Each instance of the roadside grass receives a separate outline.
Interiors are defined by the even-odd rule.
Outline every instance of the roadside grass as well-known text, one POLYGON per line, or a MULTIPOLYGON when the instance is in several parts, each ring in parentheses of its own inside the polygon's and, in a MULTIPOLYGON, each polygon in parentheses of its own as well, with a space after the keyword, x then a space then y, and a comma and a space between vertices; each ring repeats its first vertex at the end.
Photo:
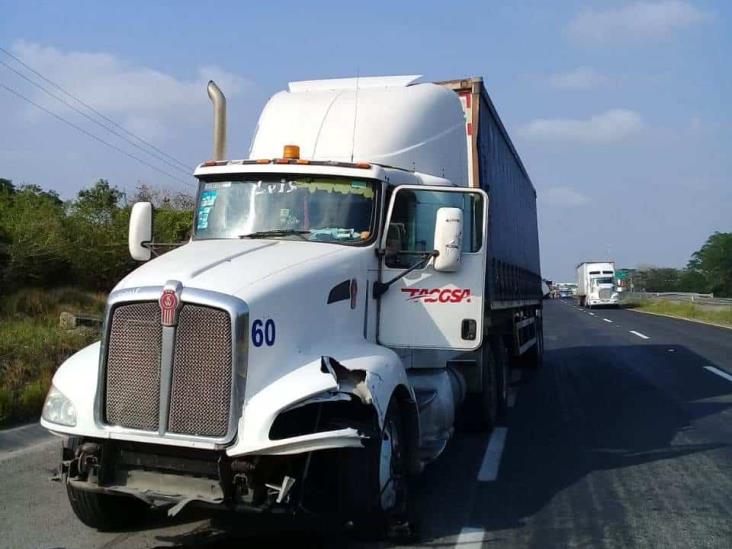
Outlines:
POLYGON ((673 316, 703 321, 732 327, 732 306, 728 307, 722 307, 684 303, 656 300, 645 300, 634 303, 631 303, 626 306, 642 311, 673 316))
POLYGON ((98 330, 87 328, 68 330, 60 328, 59 319, 60 313, 64 311, 101 316, 106 295, 81 291, 73 288, 47 289, 25 289, 0 298, 0 427, 30 419, 38 418, 54 372, 59 365, 73 353, 99 338, 98 330))

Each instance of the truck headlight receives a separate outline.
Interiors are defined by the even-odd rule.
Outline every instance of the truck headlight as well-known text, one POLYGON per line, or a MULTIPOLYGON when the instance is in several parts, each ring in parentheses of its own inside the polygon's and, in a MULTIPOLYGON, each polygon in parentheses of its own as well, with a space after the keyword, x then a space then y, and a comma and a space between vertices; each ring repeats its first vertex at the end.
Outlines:
POLYGON ((69 399, 55 387, 51 386, 43 407, 42 418, 49 422, 72 427, 76 425, 76 411, 74 406, 70 399, 69 399))

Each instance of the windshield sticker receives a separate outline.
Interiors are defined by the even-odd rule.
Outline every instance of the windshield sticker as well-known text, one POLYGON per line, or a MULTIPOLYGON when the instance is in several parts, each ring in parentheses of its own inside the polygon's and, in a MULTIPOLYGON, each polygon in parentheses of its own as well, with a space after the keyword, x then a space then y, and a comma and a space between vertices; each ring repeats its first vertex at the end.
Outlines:
POLYGON ((332 193, 360 195, 366 198, 373 198, 374 194, 373 189, 365 183, 360 186, 353 183, 347 183, 328 181, 316 182, 296 182, 297 189, 306 189, 311 193, 318 191, 332 193))
POLYGON ((201 193, 197 217, 197 230, 205 230, 208 226, 208 220, 209 214, 215 203, 217 195, 217 191, 213 190, 207 190, 201 193))
POLYGON ((227 188, 231 186, 231 182, 217 182, 213 183, 206 183, 204 188, 207 190, 212 189, 227 188))
POLYGON ((297 187, 295 182, 283 180, 280 182, 268 183, 264 184, 261 180, 256 183, 256 188, 255 195, 270 194, 287 194, 295 191, 297 187))

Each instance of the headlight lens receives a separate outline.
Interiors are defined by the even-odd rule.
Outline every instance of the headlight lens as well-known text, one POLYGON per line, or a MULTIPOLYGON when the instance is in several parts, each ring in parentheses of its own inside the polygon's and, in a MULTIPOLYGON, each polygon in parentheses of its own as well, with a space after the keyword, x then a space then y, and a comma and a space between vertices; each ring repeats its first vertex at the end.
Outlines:
POLYGON ((52 386, 46 398, 43 409, 42 418, 49 422, 72 427, 76 425, 76 411, 72 402, 66 396, 53 386, 52 386))

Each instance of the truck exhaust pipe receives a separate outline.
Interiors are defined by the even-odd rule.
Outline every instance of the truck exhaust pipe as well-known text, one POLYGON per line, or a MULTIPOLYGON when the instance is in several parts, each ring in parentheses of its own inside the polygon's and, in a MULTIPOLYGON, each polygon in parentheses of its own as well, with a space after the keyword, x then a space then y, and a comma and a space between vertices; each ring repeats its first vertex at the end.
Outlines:
POLYGON ((213 160, 217 161, 226 159, 226 97, 212 79, 207 86, 207 93, 213 105, 214 113, 213 141, 214 145, 213 150, 213 160))

